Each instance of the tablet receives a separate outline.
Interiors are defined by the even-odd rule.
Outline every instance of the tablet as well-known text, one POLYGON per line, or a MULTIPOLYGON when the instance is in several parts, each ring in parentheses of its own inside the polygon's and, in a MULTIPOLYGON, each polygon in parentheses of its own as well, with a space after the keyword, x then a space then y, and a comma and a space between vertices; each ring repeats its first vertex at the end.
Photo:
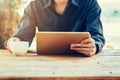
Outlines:
POLYGON ((62 55, 70 52, 71 50, 70 51, 70 46, 72 43, 76 43, 79 42, 84 39, 90 37, 90 36, 89 32, 37 32, 36 35, 36 43, 37 47, 36 45, 37 50, 37 54, 52 55, 62 55))

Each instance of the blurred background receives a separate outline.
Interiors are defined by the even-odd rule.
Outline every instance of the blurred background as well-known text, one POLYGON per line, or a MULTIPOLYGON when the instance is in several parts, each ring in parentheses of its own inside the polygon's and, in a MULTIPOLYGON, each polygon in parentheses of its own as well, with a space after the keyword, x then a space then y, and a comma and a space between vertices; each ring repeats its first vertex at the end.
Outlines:
MULTIPOLYGON (((101 18, 103 24, 104 34, 106 38, 106 42, 107 40, 105 47, 106 48, 112 49, 116 49, 120 48, 120 41, 119 43, 120 39, 120 27, 119 29, 120 25, 120 0, 98 0, 99 3, 102 9, 102 13, 101 18)), ((24 8, 28 5, 31 0, 0 0, 0 49, 4 48, 4 41, 6 41, 13 33, 17 25, 23 14, 24 8)))

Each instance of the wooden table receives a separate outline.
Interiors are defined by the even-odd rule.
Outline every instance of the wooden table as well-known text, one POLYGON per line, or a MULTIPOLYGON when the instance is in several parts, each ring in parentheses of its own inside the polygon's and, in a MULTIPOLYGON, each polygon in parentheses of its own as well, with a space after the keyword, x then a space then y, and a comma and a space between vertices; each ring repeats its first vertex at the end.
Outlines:
POLYGON ((24 56, 15 56, 9 53, 9 51, 5 50, 0 50, 0 80, 42 80, 40 79, 45 80, 120 80, 120 50, 104 50, 99 54, 96 55, 92 57, 84 57, 66 56, 57 56, 39 55, 39 56, 34 53, 28 53, 24 56))

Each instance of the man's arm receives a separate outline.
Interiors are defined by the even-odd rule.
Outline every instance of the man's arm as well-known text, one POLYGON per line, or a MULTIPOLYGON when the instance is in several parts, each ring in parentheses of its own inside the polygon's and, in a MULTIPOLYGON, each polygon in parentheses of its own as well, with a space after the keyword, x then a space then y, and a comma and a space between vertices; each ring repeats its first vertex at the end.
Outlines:
POLYGON ((105 43, 105 39, 103 35, 103 31, 102 24, 100 18, 101 13, 101 9, 97 1, 98 0, 89 0, 91 1, 89 5, 89 9, 86 22, 87 23, 86 26, 86 31, 90 32, 91 36, 95 41, 95 42, 97 49, 96 53, 97 53, 102 50, 103 47, 105 43))
POLYGON ((90 32, 91 36, 91 37, 88 38, 83 40, 79 43, 71 44, 71 50, 73 50, 81 54, 83 54, 87 56, 91 56, 95 54, 96 53, 97 53, 102 50, 103 47, 105 43, 105 40, 103 34, 103 30, 102 25, 100 19, 101 10, 97 2, 97 0, 88 0, 89 2, 90 3, 86 6, 89 8, 87 14, 85 24, 86 22, 85 26, 85 30, 86 32, 90 32))
POLYGON ((17 28, 14 34, 13 33, 13 37, 16 37, 20 39, 21 40, 25 41, 29 41, 31 43, 33 39, 33 38, 35 35, 36 27, 35 29, 36 25, 36 23, 34 11, 35 6, 34 8, 35 5, 34 2, 32 2, 25 8, 24 13, 24 14, 20 22, 19 23, 17 28))
POLYGON ((35 13, 34 15, 35 2, 32 2, 25 8, 23 17, 22 18, 19 23, 15 32, 9 40, 5 42, 5 46, 9 51, 10 49, 9 44, 11 43, 9 42, 17 41, 21 41, 19 40, 24 41, 29 41, 30 45, 32 41, 34 36, 35 36, 36 26, 35 28, 36 24, 35 17, 34 18, 35 13))

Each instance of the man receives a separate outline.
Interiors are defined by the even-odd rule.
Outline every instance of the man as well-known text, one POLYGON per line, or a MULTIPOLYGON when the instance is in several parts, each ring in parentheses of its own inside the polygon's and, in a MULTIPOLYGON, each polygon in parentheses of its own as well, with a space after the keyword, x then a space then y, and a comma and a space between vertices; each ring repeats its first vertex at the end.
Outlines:
POLYGON ((35 30, 37 25, 39 31, 56 31, 77 32, 90 32, 91 36, 92 37, 83 40, 79 43, 73 44, 71 44, 70 49, 76 52, 76 53, 83 54, 87 56, 91 56, 97 53, 102 50, 103 45, 104 47, 105 40, 103 35, 103 31, 102 26, 100 19, 101 9, 98 4, 97 0, 34 0, 36 1, 32 1, 26 8, 24 12, 24 15, 19 24, 16 31, 13 36, 13 37, 8 40, 8 45, 9 47, 9 42, 14 41, 22 40, 24 41, 28 41, 31 43, 34 36, 35 36, 35 30))

